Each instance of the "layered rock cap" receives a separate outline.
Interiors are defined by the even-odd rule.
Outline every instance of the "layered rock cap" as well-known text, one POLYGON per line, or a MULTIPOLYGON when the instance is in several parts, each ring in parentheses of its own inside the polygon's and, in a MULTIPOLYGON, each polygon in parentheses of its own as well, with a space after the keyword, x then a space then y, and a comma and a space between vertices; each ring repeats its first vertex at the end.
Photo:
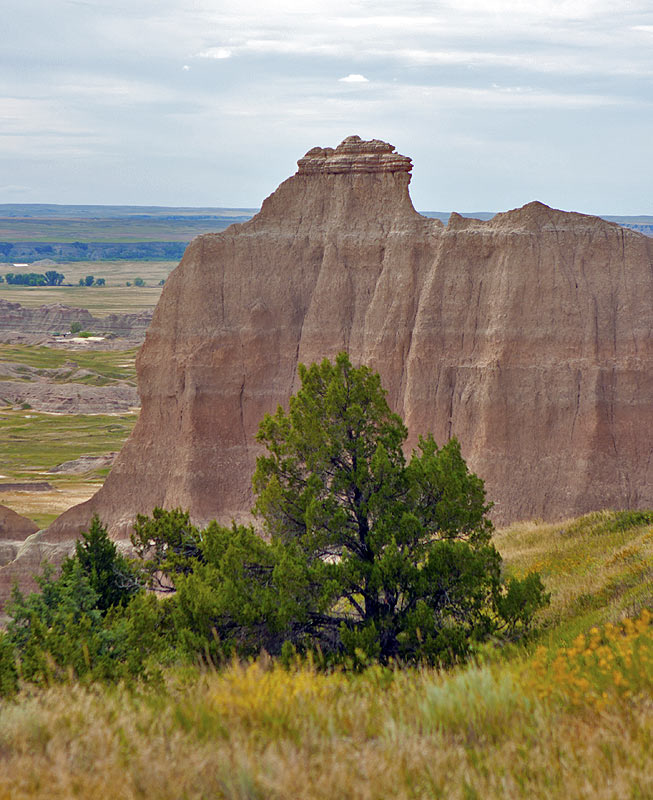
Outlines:
MULTIPOLYGON (((141 414, 103 487, 91 500, 70 510, 34 538, 45 553, 46 543, 71 542, 96 511, 115 537, 126 536, 137 513, 150 513, 154 505, 189 509, 196 524, 246 518, 252 503, 251 478, 260 449, 254 437, 264 414, 286 404, 297 387, 297 366, 348 351, 353 363, 364 363, 380 373, 391 407, 407 422, 410 450, 420 434, 432 432, 440 444, 457 435, 470 468, 484 478, 497 523, 536 517, 553 520, 603 508, 640 508, 653 506, 653 240, 595 217, 555 210, 537 201, 484 222, 453 214, 447 227, 414 211, 409 195, 410 161, 387 143, 349 138, 336 148, 315 148, 299 161, 299 172, 282 183, 250 221, 194 239, 165 285, 137 361, 141 414)), ((0 571, 0 585, 19 572, 22 555, 0 571)))
POLYGON ((412 160, 395 152, 395 146, 377 139, 366 141, 357 136, 349 136, 336 149, 315 147, 308 151, 304 157, 298 160, 298 175, 321 174, 402 172, 410 172, 412 168, 412 160))

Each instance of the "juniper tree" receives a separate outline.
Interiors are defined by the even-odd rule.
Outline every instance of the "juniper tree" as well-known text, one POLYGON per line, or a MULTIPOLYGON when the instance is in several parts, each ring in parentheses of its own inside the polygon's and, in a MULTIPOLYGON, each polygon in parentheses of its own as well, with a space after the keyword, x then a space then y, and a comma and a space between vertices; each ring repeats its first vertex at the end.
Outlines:
POLYGON ((482 480, 468 470, 455 438, 439 448, 430 435, 420 439, 418 447, 407 462, 403 449, 408 432, 400 418, 390 410, 379 376, 365 366, 354 367, 344 352, 335 361, 299 368, 301 387, 285 409, 263 419, 256 439, 268 451, 258 458, 253 484, 257 499, 254 510, 262 525, 266 542, 241 525, 226 529, 216 524, 193 534, 190 558, 183 564, 183 540, 167 530, 175 512, 158 512, 158 522, 148 527, 148 540, 173 553, 169 574, 177 589, 178 622, 199 649, 206 639, 221 643, 222 651, 252 652, 262 647, 279 653, 284 642, 300 647, 319 647, 323 652, 370 658, 450 662, 466 655, 474 643, 505 630, 511 634, 528 628, 534 613, 547 599, 538 576, 503 582, 500 555, 491 543, 492 528, 482 480))

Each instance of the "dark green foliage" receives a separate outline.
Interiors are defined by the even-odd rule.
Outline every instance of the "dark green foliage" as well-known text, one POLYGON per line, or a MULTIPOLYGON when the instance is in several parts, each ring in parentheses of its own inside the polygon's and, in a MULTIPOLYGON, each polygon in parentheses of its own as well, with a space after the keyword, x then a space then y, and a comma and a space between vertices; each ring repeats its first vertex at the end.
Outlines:
POLYGON ((97 596, 96 607, 104 613, 112 606, 124 606, 141 587, 139 578, 125 557, 118 553, 116 545, 108 536, 106 526, 102 525, 98 516, 94 514, 88 532, 82 532, 81 537, 75 544, 75 556, 63 563, 62 574, 66 575, 78 563, 97 596))
POLYGON ((5 634, 0 632, 0 697, 12 697, 18 690, 18 672, 16 666, 14 654, 14 649, 10 638, 5 634))
POLYGON ((63 281, 65 277, 63 274, 53 270, 45 271, 45 276, 47 285, 54 286, 59 286, 63 281))
POLYGON ((530 628, 535 612, 550 600, 550 594, 546 593, 539 573, 531 573, 522 580, 509 579, 504 591, 497 596, 497 607, 501 622, 500 628, 510 636, 521 630, 526 631, 530 628))
POLYGON ((200 546, 200 532, 191 524, 189 514, 178 509, 171 511, 155 508, 151 518, 138 514, 131 539, 136 554, 143 560, 142 566, 149 587, 164 592, 173 591, 177 576, 191 573, 198 562, 203 562, 203 555, 200 546))
POLYGON ((76 322, 71 323, 70 330, 71 334, 73 334, 73 335, 78 333, 82 330, 82 326, 80 322, 74 321, 76 322))
POLYGON ((7 632, 15 648, 21 677, 27 681, 40 684, 63 679, 70 673, 80 677, 89 674, 99 677, 113 666, 119 666, 121 657, 115 658, 115 638, 110 630, 105 630, 102 613, 97 607, 97 596, 78 562, 74 561, 70 569, 58 579, 54 579, 52 569, 46 569, 42 577, 37 579, 41 591, 23 596, 16 588, 12 595, 12 602, 8 609, 11 619, 7 632))
POLYGON ((390 411, 378 376, 365 367, 354 368, 344 353, 335 362, 299 368, 303 388, 291 400, 289 413, 280 408, 262 421, 257 439, 268 449, 258 460, 253 484, 258 497, 256 508, 270 541, 263 541, 251 528, 211 525, 202 532, 192 527, 186 514, 156 510, 152 519, 140 518, 135 543, 151 576, 160 575, 176 587, 173 616, 186 650, 221 655, 254 653, 262 647, 275 655, 289 649, 319 649, 324 655, 363 663, 371 659, 450 663, 466 656, 475 643, 503 633, 512 637, 529 628, 534 612, 548 600, 538 576, 503 584, 500 557, 491 542, 492 530, 482 480, 468 471, 455 438, 439 449, 430 436, 420 441, 408 464, 402 450, 407 432, 399 417, 390 411))
POLYGON ((11 683, 10 670, 13 662, 22 680, 42 685, 71 676, 90 679, 115 680, 149 675, 146 658, 154 652, 162 652, 166 645, 160 605, 155 598, 144 598, 135 572, 109 539, 98 518, 94 517, 89 530, 76 545, 76 554, 65 561, 59 577, 55 578, 53 568, 48 566, 37 580, 40 590, 25 596, 15 587, 8 610, 10 620, 6 636, 0 643, 0 683, 11 683))
POLYGON ((143 278, 137 277, 133 279, 133 285, 137 287, 143 287, 145 286, 145 282, 143 278))
POLYGON ((106 283, 106 279, 104 278, 97 278, 95 281, 95 285, 99 287, 103 287, 106 283))
POLYGON ((492 530, 482 481, 468 471, 455 438, 439 449, 430 436, 422 440, 407 465, 402 448, 407 432, 401 420, 389 410, 378 376, 365 367, 354 368, 344 352, 335 362, 299 368, 302 388, 291 400, 288 414, 282 409, 263 420, 257 437, 269 453, 259 458, 253 484, 258 495, 256 509, 272 539, 297 546, 308 569, 317 560, 331 559, 328 577, 333 589, 330 617, 338 623, 342 645, 352 654, 358 649, 371 657, 449 661, 466 655, 470 645, 506 627, 525 626, 544 599, 541 584, 528 583, 530 604, 517 618, 513 600, 519 593, 517 581, 507 589, 501 583, 501 558, 490 542, 492 530))
POLYGON ((11 285, 40 286, 49 285, 45 275, 38 273, 21 273, 17 274, 11 273, 6 273, 6 282, 11 285))
POLYGON ((275 654, 279 652, 290 631, 300 638, 312 604, 302 591, 306 586, 302 570, 297 575, 294 562, 284 548, 265 542, 251 528, 233 525, 230 529, 212 522, 202 534, 201 548, 202 557, 196 561, 194 571, 175 576, 174 618, 183 648, 188 653, 207 653, 216 658, 226 657, 235 652, 242 656, 258 654, 263 649, 275 654))
POLYGON ((653 511, 649 510, 626 510, 615 512, 614 526, 612 530, 626 530, 635 527, 653 524, 653 511))
POLYGON ((86 275, 84 279, 84 285, 88 287, 93 286, 95 279, 93 275, 86 275))

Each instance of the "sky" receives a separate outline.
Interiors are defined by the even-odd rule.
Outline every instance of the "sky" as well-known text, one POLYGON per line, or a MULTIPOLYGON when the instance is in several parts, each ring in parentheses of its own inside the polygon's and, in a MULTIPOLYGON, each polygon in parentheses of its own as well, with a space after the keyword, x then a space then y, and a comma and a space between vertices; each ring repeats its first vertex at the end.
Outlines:
POLYGON ((350 134, 386 140, 414 161, 411 195, 416 209, 435 211, 504 211, 536 199, 562 209, 601 214, 653 214, 653 0, 433 0, 426 2, 376 0, 263 2, 215 0, 2 0, 3 34, 0 49, 0 202, 258 207, 280 182, 295 172, 297 159, 313 146, 334 146, 350 134))

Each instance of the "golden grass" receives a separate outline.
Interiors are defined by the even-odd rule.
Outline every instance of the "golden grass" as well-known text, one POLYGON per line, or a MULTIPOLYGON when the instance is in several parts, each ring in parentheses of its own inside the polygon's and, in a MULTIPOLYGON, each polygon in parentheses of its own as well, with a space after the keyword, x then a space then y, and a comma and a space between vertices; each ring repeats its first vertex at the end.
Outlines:
POLYGON ((586 632, 593 625, 619 621, 624 615, 636 616, 644 607, 653 607, 653 524, 630 525, 628 512, 601 511, 588 514, 580 518, 553 524, 539 523, 520 523, 497 532, 493 540, 506 563, 508 570, 521 577, 531 571, 539 571, 548 590, 552 593, 551 604, 541 615, 541 621, 555 636, 569 643, 580 633, 586 632))
MULTIPOLYGON (((77 478, 71 485, 60 483, 50 491, 29 492, 23 491, 16 491, 0 492, 0 503, 25 516, 32 520, 42 528, 47 526, 66 510, 89 499, 97 492, 101 484, 97 482, 89 482, 84 475, 84 479, 77 478)), ((45 474, 42 479, 50 482, 53 476, 45 474)))
POLYGON ((320 672, 305 662, 288 669, 264 656, 254 663, 233 663, 215 671, 181 667, 167 672, 160 685, 135 691, 120 687, 66 685, 40 690, 24 689, 15 702, 0 702, 0 800, 90 798, 178 800, 207 798, 315 800, 397 798, 573 800, 646 800, 653 797, 653 626, 645 597, 650 597, 650 582, 638 590, 628 583, 635 563, 640 576, 650 569, 653 526, 609 511, 554 525, 519 525, 496 535, 510 571, 523 574, 539 565, 552 596, 552 607, 541 615, 547 627, 529 649, 486 650, 477 662, 444 674, 433 669, 392 670, 374 665, 358 675, 320 672), (624 608, 639 603, 643 610, 622 620, 624 608))
POLYGON ((360 676, 318 673, 306 665, 290 671, 265 661, 247 665, 234 664, 218 672, 172 674, 164 691, 137 696, 120 689, 72 686, 37 691, 2 707, 0 798, 89 798, 102 795, 113 798, 302 798, 306 800, 334 798, 570 798, 648 798, 653 791, 652 727, 653 707, 650 690, 627 696, 617 693, 605 708, 575 707, 553 696, 543 699, 525 684, 514 666, 473 666, 446 676, 429 669, 395 672, 372 667, 360 676))

